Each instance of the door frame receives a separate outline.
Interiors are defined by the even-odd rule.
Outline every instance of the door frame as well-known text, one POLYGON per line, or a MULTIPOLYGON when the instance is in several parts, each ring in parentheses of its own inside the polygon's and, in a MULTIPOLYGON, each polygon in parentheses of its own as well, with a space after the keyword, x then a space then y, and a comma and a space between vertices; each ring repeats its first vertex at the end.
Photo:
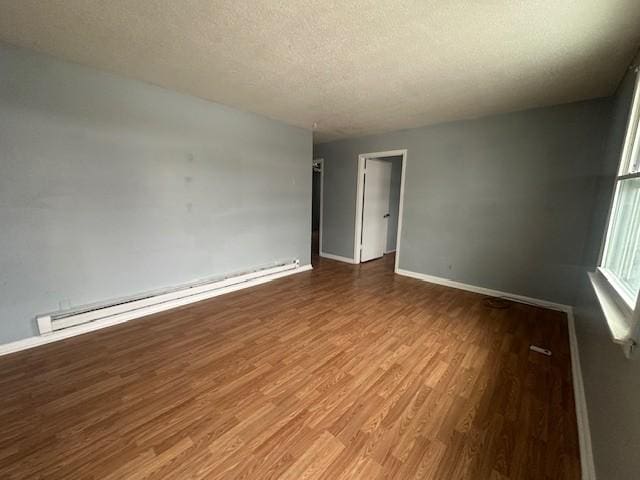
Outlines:
POLYGON ((322 256, 322 242, 323 234, 322 236, 323 226, 323 207, 324 173, 325 167, 324 158, 316 158, 312 160, 312 168, 315 163, 319 163, 321 167, 320 176, 320 194, 319 217, 319 240, 318 255, 322 256))
POLYGON ((362 223, 362 217, 364 202, 364 198, 365 160, 371 158, 381 158, 397 156, 402 156, 401 179, 397 234, 394 272, 398 272, 401 249, 401 238, 404 200, 406 163, 407 159, 407 149, 394 150, 359 154, 358 158, 357 169, 356 204, 354 241, 354 251, 353 260, 355 264, 361 263, 362 223))

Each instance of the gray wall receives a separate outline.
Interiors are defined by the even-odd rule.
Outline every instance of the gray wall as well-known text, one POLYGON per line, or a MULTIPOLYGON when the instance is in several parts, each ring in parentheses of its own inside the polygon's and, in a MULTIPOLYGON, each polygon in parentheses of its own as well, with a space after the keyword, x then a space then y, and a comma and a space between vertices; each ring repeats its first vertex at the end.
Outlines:
MULTIPOLYGON (((640 367, 639 360, 627 360, 619 346, 612 343, 608 327, 585 274, 579 278, 579 293, 575 308, 576 329, 592 437, 594 457, 597 474, 599 479, 624 479, 637 478, 640 471, 640 367)), ((598 191, 592 209, 593 213, 590 238, 586 254, 586 262, 590 271, 596 266, 606 226, 606 220, 613 191, 614 180, 619 164, 629 110, 631 103, 635 76, 627 74, 614 99, 613 112, 607 144, 606 154, 603 159, 598 191)))
POLYGON ((579 277, 584 273, 584 254, 604 146, 604 130, 610 111, 610 100, 597 100, 370 136, 316 145, 314 155, 325 159, 323 251, 351 258, 353 254, 357 154, 408 148, 403 225, 401 236, 400 268, 466 283, 566 304, 574 304, 579 277))
POLYGON ((402 163, 402 156, 398 156, 396 157, 387 157, 383 159, 392 162, 391 181, 389 207, 389 213, 390 215, 388 225, 386 251, 390 252, 396 250, 397 236, 397 232, 399 216, 399 207, 401 183, 402 163))
POLYGON ((312 134, 308 131, 145 84, 121 78, 11 47, 0 47, 0 344, 36 334, 35 314, 128 295, 295 258, 307 265, 310 261, 311 172, 312 134))

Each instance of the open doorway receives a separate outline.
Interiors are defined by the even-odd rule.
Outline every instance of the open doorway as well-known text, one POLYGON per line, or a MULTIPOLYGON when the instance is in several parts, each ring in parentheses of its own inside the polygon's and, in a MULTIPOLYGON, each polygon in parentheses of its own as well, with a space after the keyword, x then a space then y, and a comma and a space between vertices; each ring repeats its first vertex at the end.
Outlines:
POLYGON ((354 257, 355 263, 359 263, 379 259, 384 257, 389 261, 385 262, 397 270, 400 250, 401 224, 404 184, 404 173, 406 162, 406 149, 397 151, 381 152, 360 155, 358 161, 358 177, 356 202, 356 220, 354 257), (387 255, 392 255, 396 258, 388 259, 387 255))
POLYGON ((314 159, 312 167, 313 171, 312 192, 312 210, 311 233, 311 251, 312 263, 315 263, 320 251, 320 247, 322 239, 322 207, 324 163, 324 159, 314 159))

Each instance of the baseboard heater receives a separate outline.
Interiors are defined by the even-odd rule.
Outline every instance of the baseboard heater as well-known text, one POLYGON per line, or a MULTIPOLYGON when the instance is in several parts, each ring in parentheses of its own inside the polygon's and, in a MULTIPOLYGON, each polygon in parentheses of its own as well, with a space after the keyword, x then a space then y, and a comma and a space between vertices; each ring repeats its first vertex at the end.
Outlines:
POLYGON ((228 276, 220 277, 214 279, 202 280, 172 288, 160 290, 108 302, 40 315, 36 317, 38 328, 41 336, 72 327, 87 326, 87 330, 92 330, 115 324, 214 297, 226 293, 266 282, 293 273, 292 270, 309 270, 310 266, 300 267, 299 260, 295 260, 228 276))

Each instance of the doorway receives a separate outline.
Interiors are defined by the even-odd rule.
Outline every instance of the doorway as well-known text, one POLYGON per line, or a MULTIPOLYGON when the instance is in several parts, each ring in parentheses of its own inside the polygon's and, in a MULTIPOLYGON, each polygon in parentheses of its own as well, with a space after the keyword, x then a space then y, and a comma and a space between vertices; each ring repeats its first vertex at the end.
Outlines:
POLYGON ((384 159, 373 158, 365 160, 365 177, 362 222, 361 263, 382 257, 387 249, 387 239, 389 227, 390 208, 392 163, 384 159))
POLYGON ((322 240, 322 202, 323 192, 324 170, 324 159, 314 159, 312 166, 313 177, 312 184, 312 210, 311 233, 311 255, 313 260, 318 257, 322 240))
POLYGON ((402 220, 402 213, 406 159, 406 150, 360 154, 358 161, 358 178, 356 200, 356 224, 354 242, 354 264, 382 258, 386 255, 395 253, 395 258, 391 258, 389 263, 393 263, 395 272, 398 268, 399 261, 402 220))

